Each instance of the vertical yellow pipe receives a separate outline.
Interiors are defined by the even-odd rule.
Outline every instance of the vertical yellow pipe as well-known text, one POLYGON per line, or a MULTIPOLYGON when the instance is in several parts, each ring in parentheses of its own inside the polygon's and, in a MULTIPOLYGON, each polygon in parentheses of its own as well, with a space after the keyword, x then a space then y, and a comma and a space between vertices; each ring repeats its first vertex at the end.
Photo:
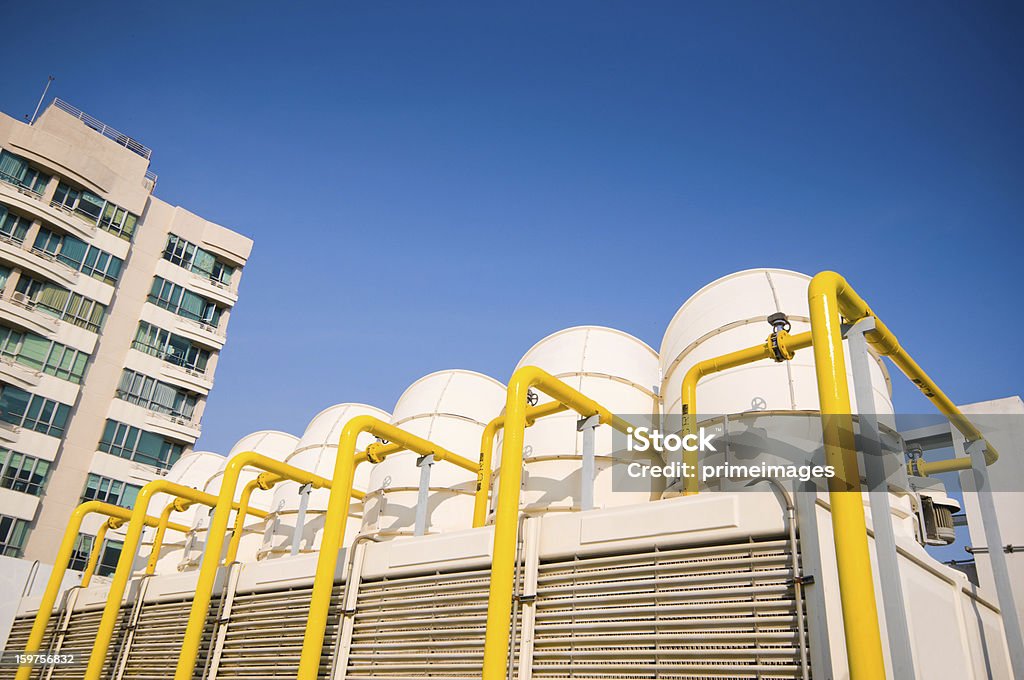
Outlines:
POLYGON ((167 505, 161 513, 154 537, 153 544, 147 562, 145 573, 150 576, 154 573, 159 557, 170 516, 176 510, 182 511, 187 509, 187 505, 179 508, 179 500, 177 499, 167 505))
POLYGON ((111 522, 118 522, 117 526, 120 526, 120 520, 109 519, 100 526, 94 539, 88 562, 80 583, 81 587, 85 588, 89 586, 100 556, 107 531, 111 528, 116 528, 116 526, 111 526, 111 522))
MULTIPOLYGON (((74 549, 74 545, 81 528, 82 520, 91 513, 98 513, 125 518, 129 515, 127 510, 98 501, 88 501, 79 505, 72 513, 63 536, 45 589, 24 650, 24 654, 33 654, 39 651, 49 619, 57 600, 64 577, 74 549)), ((29 680, 32 672, 32 665, 20 665, 15 676, 16 680, 29 680)))
POLYGON ((224 566, 229 565, 235 561, 244 529, 245 520, 248 513, 250 498, 254 490, 261 485, 258 478, 247 483, 244 488, 239 500, 239 508, 236 512, 235 522, 233 527, 232 534, 224 561, 224 566))
POLYGON ((522 465, 528 391, 531 385, 528 377, 524 380, 518 370, 508 385, 505 418, 505 427, 500 466, 500 476, 494 528, 494 538, 488 602, 482 676, 483 680, 505 680, 507 673, 508 645, 514 583, 515 553, 522 474, 522 465))
POLYGON ((848 663, 851 680, 875 680, 885 678, 883 653, 862 499, 842 338, 840 312, 835 288, 830 278, 817 275, 808 288, 815 365, 820 402, 826 464, 834 466, 836 474, 828 482, 848 663))

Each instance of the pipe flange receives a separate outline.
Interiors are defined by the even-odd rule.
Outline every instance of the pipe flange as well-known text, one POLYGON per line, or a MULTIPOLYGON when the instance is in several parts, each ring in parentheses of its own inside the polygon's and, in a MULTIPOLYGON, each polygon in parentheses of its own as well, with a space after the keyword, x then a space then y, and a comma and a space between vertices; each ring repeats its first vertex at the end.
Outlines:
POLYGON ((367 447, 365 453, 368 461, 374 464, 379 464, 384 460, 385 456, 380 453, 380 450, 384 448, 386 444, 379 442, 374 442, 367 447))

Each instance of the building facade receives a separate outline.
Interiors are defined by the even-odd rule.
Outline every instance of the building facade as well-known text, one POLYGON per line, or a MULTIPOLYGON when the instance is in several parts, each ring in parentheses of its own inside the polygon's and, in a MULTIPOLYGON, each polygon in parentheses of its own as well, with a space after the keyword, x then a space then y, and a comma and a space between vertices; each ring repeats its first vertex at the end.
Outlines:
MULTIPOLYGON (((131 507, 137 491, 195 445, 241 276, 252 240, 152 196, 157 177, 149 170, 151 150, 58 99, 30 125, 0 113, 0 518, 0 554, 49 561, 73 508, 84 500, 96 499, 131 507)), ((83 567, 101 520, 92 517, 79 537, 74 566, 83 567)), ((102 552, 100 572, 115 563, 120 550, 117 533, 111 532, 102 552)))

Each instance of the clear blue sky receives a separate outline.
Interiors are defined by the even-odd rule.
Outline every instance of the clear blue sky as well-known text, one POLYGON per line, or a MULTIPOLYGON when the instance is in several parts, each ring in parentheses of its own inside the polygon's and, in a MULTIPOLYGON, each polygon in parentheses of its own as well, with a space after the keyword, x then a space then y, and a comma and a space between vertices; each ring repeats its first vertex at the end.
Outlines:
MULTIPOLYGON (((199 4, 165 12, 152 3, 113 5, 7 3, 1 109, 17 117, 32 111, 48 73, 58 78, 51 92, 154 148, 157 195, 256 239, 205 420, 200 447, 222 452, 248 431, 272 427, 299 434, 315 411, 338 401, 361 401, 389 409, 408 383, 433 370, 467 367, 505 380, 524 351, 549 332, 577 324, 609 325, 631 332, 656 347, 673 312, 696 289, 720 275, 754 266, 839 270, 856 286, 956 400, 971 401, 1022 393, 1020 273, 1024 206, 1024 53, 1022 9, 1011 3, 900 6, 826 3, 461 3, 199 4)), ((896 398, 903 410, 926 409, 923 399, 899 379, 896 398)))

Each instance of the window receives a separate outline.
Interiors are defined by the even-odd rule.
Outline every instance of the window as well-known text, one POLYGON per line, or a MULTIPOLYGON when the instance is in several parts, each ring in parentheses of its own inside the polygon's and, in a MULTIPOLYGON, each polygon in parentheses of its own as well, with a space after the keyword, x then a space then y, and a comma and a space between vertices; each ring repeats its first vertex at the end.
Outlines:
POLYGON ((68 564, 68 568, 77 571, 84 571, 87 567, 89 558, 95 541, 95 537, 90 535, 79 533, 73 546, 71 557, 68 564))
POLYGON ((25 520, 7 516, 0 515, 0 554, 13 557, 20 557, 28 531, 29 522, 25 520))
POLYGON ((200 348, 187 339, 142 321, 139 325, 132 347, 142 352, 159 358, 170 363, 200 372, 205 372, 211 352, 200 348))
POLYGON ((71 268, 113 285, 118 280, 124 261, 71 235, 60 235, 42 227, 37 235, 32 250, 49 255, 71 268))
POLYGON ((131 240, 137 223, 137 216, 115 205, 88 191, 75 189, 66 184, 61 182, 56 190, 52 204, 77 214, 86 220, 126 240, 131 240))
POLYGON ((174 234, 169 234, 163 257, 167 260, 190 271, 200 274, 216 282, 226 285, 230 284, 234 268, 217 260, 213 254, 174 234))
POLYGON ((176 462, 183 452, 183 445, 169 441, 158 435, 108 418, 98 448, 102 451, 120 457, 167 470, 176 462))
POLYGON ((71 406, 27 392, 11 385, 0 383, 0 420, 13 425, 28 428, 52 436, 59 437, 63 436, 71 406))
POLYGON ((197 400, 196 395, 132 370, 125 368, 116 396, 121 399, 144 407, 152 411, 191 420, 197 400))
POLYGON ((6 206, 0 205, 0 236, 19 244, 23 243, 32 221, 30 219, 16 215, 8 210, 6 206))
POLYGON ((0 151, 0 180, 27 190, 40 196, 45 189, 51 177, 31 167, 26 159, 6 151, 0 151))
POLYGON ((51 463, 47 461, 23 454, 0 448, 0 487, 41 497, 50 469, 51 463))
POLYGON ((87 478, 87 482, 80 501, 96 500, 128 508, 132 508, 141 487, 117 480, 90 473, 87 478))
POLYGON ((39 281, 22 274, 15 289, 28 298, 40 311, 91 331, 98 333, 102 325, 106 310, 106 306, 96 301, 52 283, 39 281))
POLYGON ((149 301, 180 316, 216 327, 219 325, 221 310, 216 304, 191 291, 158 276, 154 278, 154 282, 149 297, 149 301))
POLYGON ((35 371, 40 371, 77 384, 81 383, 90 355, 57 342, 48 340, 31 332, 24 332, 0 325, 0 356, 5 356, 35 371))

